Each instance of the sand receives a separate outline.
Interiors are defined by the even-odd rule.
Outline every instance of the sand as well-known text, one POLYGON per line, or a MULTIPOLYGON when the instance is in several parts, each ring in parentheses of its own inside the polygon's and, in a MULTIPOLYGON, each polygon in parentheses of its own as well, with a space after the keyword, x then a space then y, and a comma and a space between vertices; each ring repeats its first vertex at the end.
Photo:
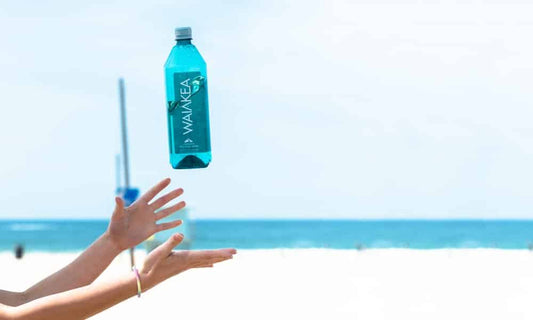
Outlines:
MULTIPOLYGON (((418 250, 400 249, 365 250, 278 249, 274 250, 240 250, 235 259, 212 268, 189 271, 177 276, 146 293, 139 299, 134 297, 92 318, 99 319, 219 319, 388 319, 533 319, 533 252, 522 250, 470 249, 418 250)), ((21 261, 16 261, 11 253, 0 253, 1 276, 0 289, 21 290, 74 259, 76 253, 30 253, 21 261)), ((107 281, 116 275, 129 272, 129 257, 122 253, 97 281, 107 281)), ((140 264, 145 255, 141 250, 136 257, 140 264)))

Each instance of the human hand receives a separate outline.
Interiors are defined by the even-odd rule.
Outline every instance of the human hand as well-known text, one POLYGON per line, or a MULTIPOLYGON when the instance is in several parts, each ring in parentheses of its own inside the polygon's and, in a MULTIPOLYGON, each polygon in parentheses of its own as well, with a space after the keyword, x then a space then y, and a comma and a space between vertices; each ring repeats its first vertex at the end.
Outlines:
POLYGON ((143 291, 149 289, 163 281, 173 276, 192 268, 199 268, 212 267, 216 263, 231 259, 236 252, 236 249, 224 249, 212 250, 190 251, 186 250, 180 251, 172 251, 184 238, 182 234, 176 233, 170 237, 167 241, 156 248, 147 257, 140 271, 141 282, 143 291))
POLYGON ((112 215, 106 234, 112 241, 116 245, 119 250, 124 250, 135 246, 145 240, 156 232, 173 228, 181 224, 182 220, 177 220, 170 222, 160 224, 156 224, 157 221, 185 207, 185 202, 182 201, 162 210, 156 211, 172 200, 183 194, 183 189, 179 188, 172 191, 150 203, 149 202, 160 192, 170 184, 170 179, 168 178, 161 181, 145 193, 130 206, 125 207, 124 202, 119 196, 115 198, 116 204, 115 209, 112 215))

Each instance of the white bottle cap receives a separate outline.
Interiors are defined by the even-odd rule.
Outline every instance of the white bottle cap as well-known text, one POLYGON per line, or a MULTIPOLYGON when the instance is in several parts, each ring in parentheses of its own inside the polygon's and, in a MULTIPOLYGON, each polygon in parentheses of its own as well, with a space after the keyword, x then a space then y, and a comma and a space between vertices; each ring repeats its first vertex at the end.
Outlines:
POLYGON ((179 28, 175 28, 175 39, 178 40, 183 40, 192 39, 192 31, 190 27, 177 27, 179 28))

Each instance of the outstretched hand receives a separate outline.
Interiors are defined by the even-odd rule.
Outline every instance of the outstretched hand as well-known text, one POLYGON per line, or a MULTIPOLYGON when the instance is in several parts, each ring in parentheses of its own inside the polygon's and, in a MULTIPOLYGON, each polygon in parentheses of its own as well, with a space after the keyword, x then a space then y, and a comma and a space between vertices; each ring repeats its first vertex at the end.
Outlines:
POLYGON ((211 250, 191 251, 187 250, 179 251, 172 251, 184 238, 183 234, 177 233, 170 237, 167 241, 156 248, 148 255, 140 272, 142 287, 143 291, 150 288, 171 277, 192 268, 201 268, 212 267, 216 263, 231 259, 236 252, 236 249, 225 249, 211 250))
POLYGON ((164 230, 176 227, 181 224, 181 220, 158 224, 156 222, 185 207, 185 202, 182 201, 167 208, 157 211, 159 209, 169 202, 183 194, 183 189, 178 188, 153 201, 155 196, 170 184, 170 180, 168 177, 157 184, 145 193, 130 206, 125 207, 124 202, 119 196, 115 198, 116 205, 110 223, 106 232, 110 238, 121 251, 135 246, 142 242, 155 233, 164 230))

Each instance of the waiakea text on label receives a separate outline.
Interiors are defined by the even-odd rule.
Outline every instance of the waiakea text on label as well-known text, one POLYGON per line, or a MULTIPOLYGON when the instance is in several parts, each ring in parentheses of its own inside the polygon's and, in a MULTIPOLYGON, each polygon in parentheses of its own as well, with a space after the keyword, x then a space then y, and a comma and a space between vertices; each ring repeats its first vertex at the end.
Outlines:
POLYGON ((191 99, 191 87, 189 83, 190 79, 188 78, 180 83, 181 87, 180 88, 180 96, 181 100, 180 103, 182 109, 181 111, 182 115, 183 131, 183 135, 187 135, 193 131, 193 121, 191 117, 192 115, 192 110, 190 107, 192 102, 191 99))

